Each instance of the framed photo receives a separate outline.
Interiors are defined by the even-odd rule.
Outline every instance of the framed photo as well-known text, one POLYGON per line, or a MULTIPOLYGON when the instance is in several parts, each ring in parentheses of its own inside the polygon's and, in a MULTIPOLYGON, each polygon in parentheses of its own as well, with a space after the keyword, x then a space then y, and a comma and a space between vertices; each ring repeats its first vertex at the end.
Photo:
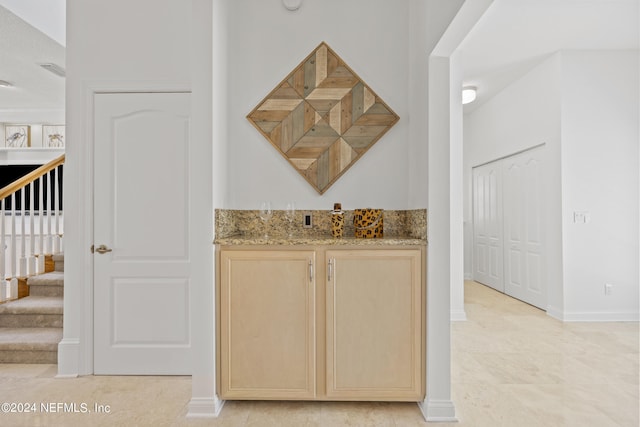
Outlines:
POLYGON ((65 125, 43 125, 42 130, 43 140, 42 147, 56 148, 65 147, 65 125))
POLYGON ((31 130, 29 125, 5 125, 5 146, 13 148, 27 147, 31 147, 31 130))

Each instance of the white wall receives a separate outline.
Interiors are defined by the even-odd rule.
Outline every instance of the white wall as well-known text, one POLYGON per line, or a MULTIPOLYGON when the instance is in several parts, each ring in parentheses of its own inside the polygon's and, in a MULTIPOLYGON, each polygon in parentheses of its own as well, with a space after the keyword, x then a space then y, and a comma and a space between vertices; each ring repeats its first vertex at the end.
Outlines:
MULTIPOLYGON (((638 53, 625 51, 571 51, 554 54, 465 118, 465 222, 472 223, 471 188, 471 167, 544 143, 546 152, 546 271, 549 314, 565 320, 601 320, 638 318, 638 53), (592 221, 584 226, 572 223, 574 211, 589 211, 592 221), (614 283, 614 295, 604 297, 604 282, 614 283)), ((472 229, 468 226, 465 230, 465 275, 471 275, 472 229)))
POLYGON ((562 53, 562 138, 563 246, 565 303, 564 318, 568 320, 621 320, 638 319, 638 265, 640 258, 638 246, 638 203, 639 189, 638 174, 639 124, 638 120, 639 100, 639 54, 635 51, 568 51, 562 53), (573 223, 573 211, 589 212, 590 222, 586 224, 573 223), (606 282, 614 285, 612 296, 605 296, 604 286, 606 282))
POLYGON ((558 55, 553 55, 543 61, 530 71, 470 114, 465 115, 465 128, 464 137, 465 143, 464 160, 466 166, 476 166, 511 154, 545 142, 559 144, 560 139, 560 112, 559 59, 558 55))
MULTIPOLYGON (((229 69, 228 150, 229 180, 226 208, 256 209, 260 199, 270 199, 278 210, 284 208, 285 201, 292 199, 303 209, 330 209, 334 202, 341 202, 346 209, 368 206, 403 210, 408 204, 410 146, 409 131, 413 115, 426 117, 426 110, 409 112, 410 74, 410 1, 393 2, 386 0, 339 0, 305 1, 297 12, 289 12, 277 1, 251 0, 237 0, 229 3, 229 69), (246 115, 323 40, 400 116, 400 121, 322 195, 318 194, 247 120, 246 115)), ((418 76, 412 73, 412 79, 425 79, 426 75, 418 76)))

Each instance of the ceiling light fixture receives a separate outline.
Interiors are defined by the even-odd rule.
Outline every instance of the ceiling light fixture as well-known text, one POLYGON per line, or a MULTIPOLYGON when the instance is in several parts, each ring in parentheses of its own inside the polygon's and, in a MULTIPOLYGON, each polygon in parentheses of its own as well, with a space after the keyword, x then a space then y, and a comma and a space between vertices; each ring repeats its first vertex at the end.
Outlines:
POLYGON ((462 103, 463 105, 468 104, 472 102, 476 99, 477 91, 477 87, 473 86, 466 86, 462 88, 462 103))
POLYGON ((282 0, 282 2, 285 8, 290 11, 295 11, 299 9, 302 3, 302 0, 282 0))
POLYGON ((0 87, 4 87, 6 88, 14 86, 10 83, 6 81, 2 80, 0 80, 0 87))
POLYGON ((41 67, 60 77, 64 77, 66 76, 65 69, 56 64, 52 63, 43 63, 38 65, 42 66, 41 67))

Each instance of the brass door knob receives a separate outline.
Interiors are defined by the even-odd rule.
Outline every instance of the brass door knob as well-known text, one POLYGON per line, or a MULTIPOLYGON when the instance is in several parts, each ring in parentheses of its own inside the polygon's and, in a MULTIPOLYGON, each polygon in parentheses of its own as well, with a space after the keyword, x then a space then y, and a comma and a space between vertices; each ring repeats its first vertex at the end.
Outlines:
POLYGON ((103 244, 94 249, 93 245, 92 248, 92 254, 94 251, 99 253, 100 254, 104 254, 110 252, 112 252, 112 249, 108 248, 107 246, 103 244))

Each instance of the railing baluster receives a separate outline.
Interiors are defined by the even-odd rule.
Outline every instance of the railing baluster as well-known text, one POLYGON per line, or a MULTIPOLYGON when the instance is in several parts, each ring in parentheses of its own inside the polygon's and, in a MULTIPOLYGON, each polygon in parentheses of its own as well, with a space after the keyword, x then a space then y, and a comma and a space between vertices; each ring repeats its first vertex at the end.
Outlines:
POLYGON ((6 260, 7 254, 5 236, 5 198, 0 201, 0 249, 1 253, 0 260, 0 302, 6 301, 8 296, 8 286, 6 274, 6 260))
POLYGON ((20 209, 20 258, 19 265, 18 276, 23 278, 27 276, 27 269, 26 246, 26 226, 25 215, 26 217, 25 198, 26 188, 23 187, 20 191, 20 200, 21 204, 20 209))
POLYGON ((46 200, 47 208, 47 250, 46 254, 53 254, 52 226, 51 211, 51 205, 53 201, 51 185, 51 174, 50 171, 47 175, 47 202, 46 200))
POLYGON ((30 232, 28 259, 28 275, 31 276, 37 274, 36 266, 35 249, 35 218, 34 220, 35 210, 34 189, 35 183, 33 182, 29 184, 29 206, 30 228, 29 226, 30 232))
POLYGON ((45 272, 45 262, 44 239, 44 204, 43 200, 44 188, 44 177, 40 176, 39 180, 40 184, 38 193, 39 203, 39 231, 38 272, 39 274, 45 272))
POLYGON ((16 230, 16 223, 15 219, 16 215, 16 201, 15 192, 11 196, 11 254, 10 269, 11 275, 9 289, 9 299, 17 299, 17 278, 16 273, 17 267, 16 263, 17 259, 16 230))
POLYGON ((55 169, 61 174, 57 182, 58 193, 56 198, 57 218, 59 219, 57 227, 58 243, 58 253, 63 253, 64 249, 63 243, 64 241, 63 237, 64 233, 64 224, 63 219, 64 219, 62 202, 60 196, 63 189, 63 165, 61 164, 55 169))
POLYGON ((60 165, 54 169, 54 201, 55 223, 54 248, 53 253, 56 254, 60 252, 60 235, 61 237, 60 228, 60 220, 59 197, 59 190, 60 184, 59 179, 59 175, 60 165))

